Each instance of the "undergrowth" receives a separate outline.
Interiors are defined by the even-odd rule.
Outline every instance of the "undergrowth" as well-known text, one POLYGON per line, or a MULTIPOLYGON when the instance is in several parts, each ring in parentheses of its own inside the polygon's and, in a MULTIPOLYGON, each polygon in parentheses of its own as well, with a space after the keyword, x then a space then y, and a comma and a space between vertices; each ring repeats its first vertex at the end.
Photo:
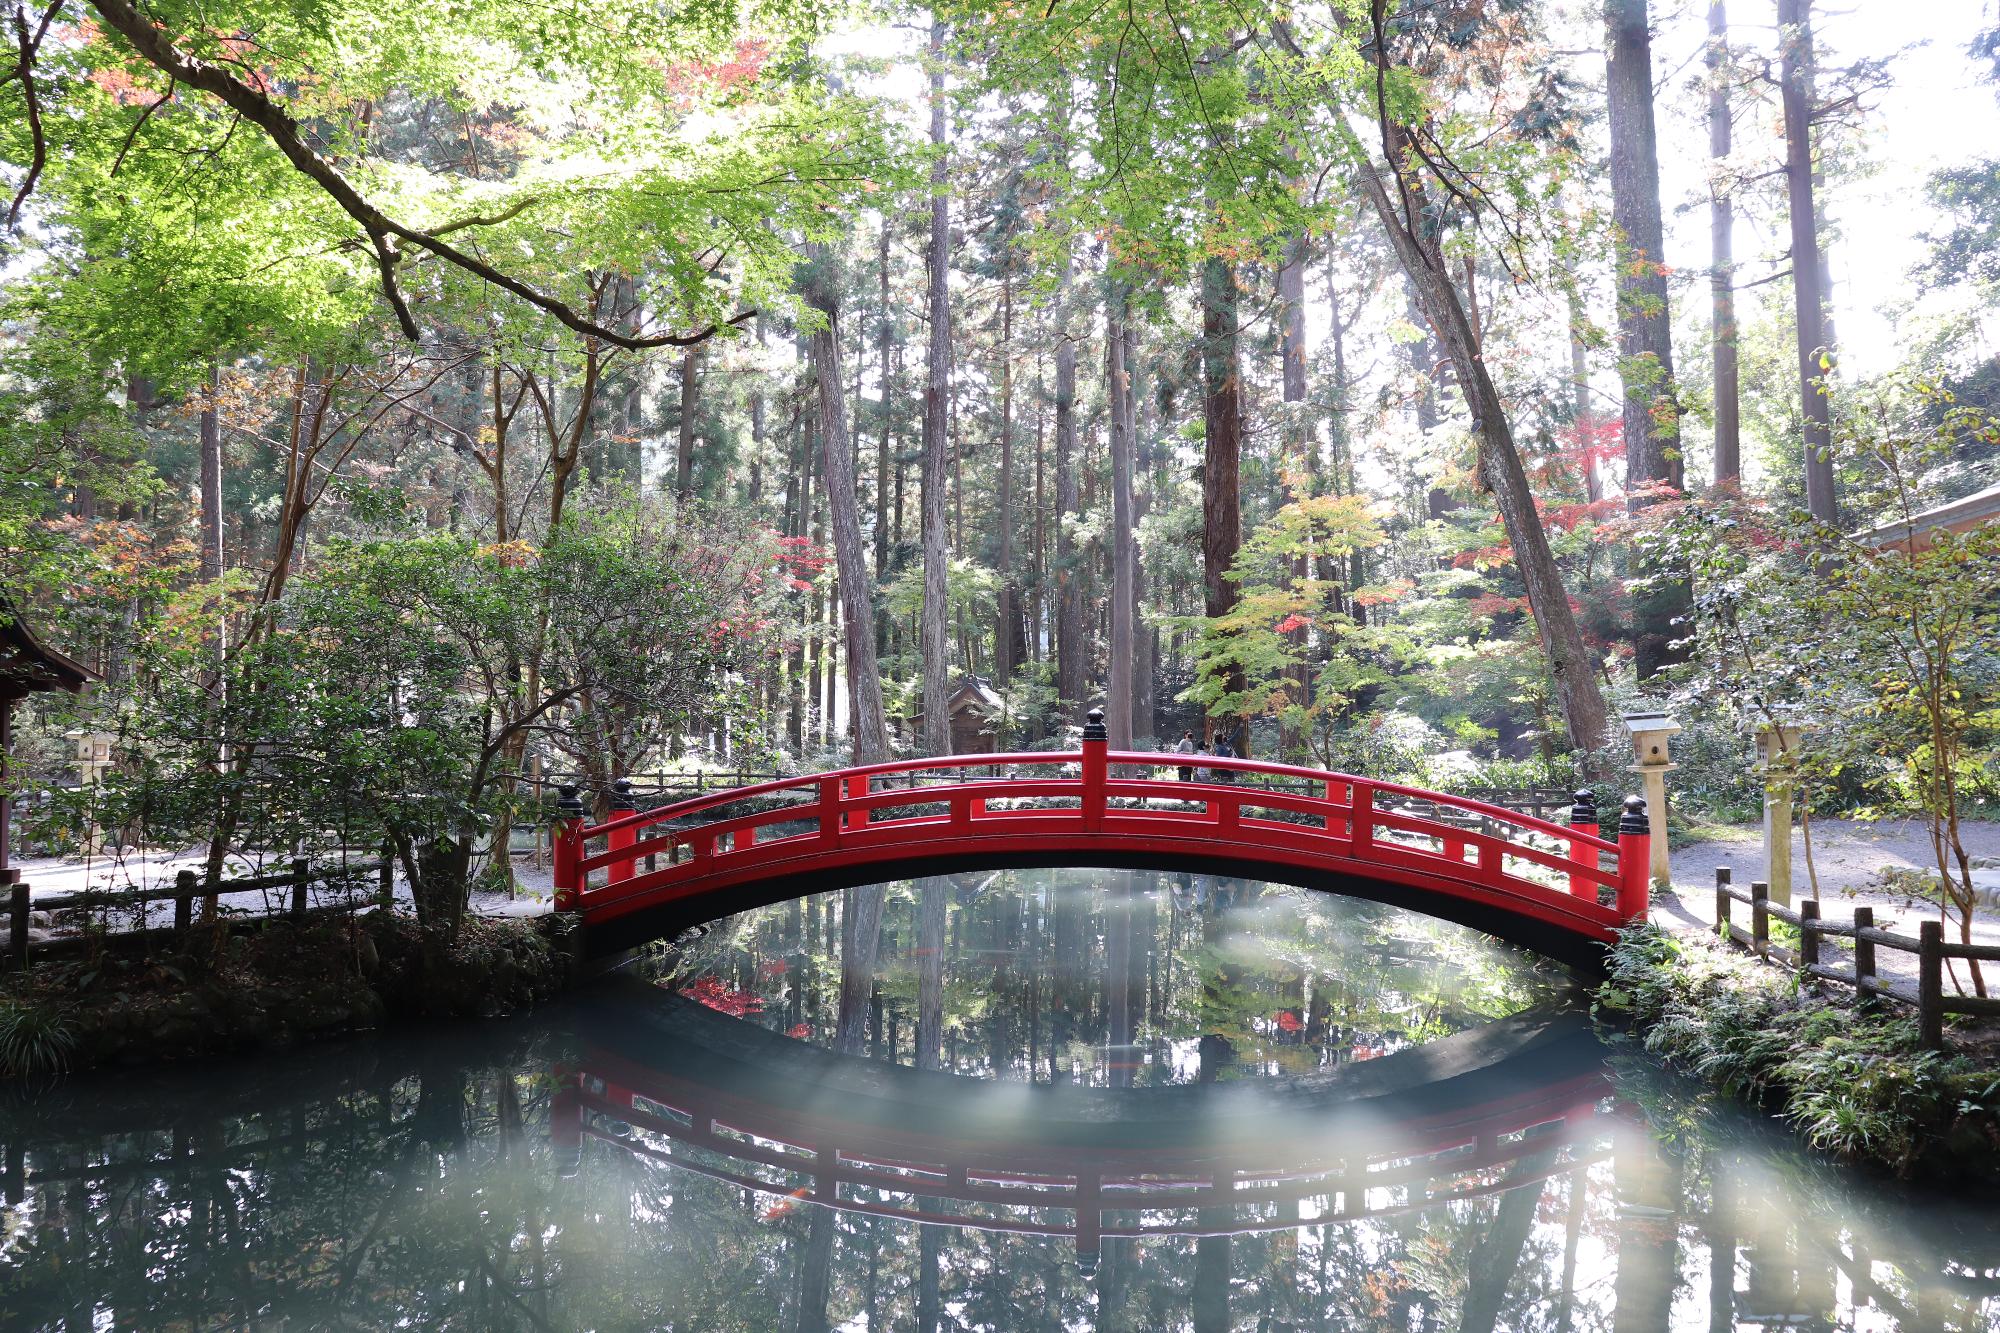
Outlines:
POLYGON ((0 1076, 12 1078, 31 1078, 64 1072, 76 1045, 76 1033, 66 1008, 50 1003, 37 1004, 0 1000, 0 1076))
POLYGON ((1795 976, 1705 940, 1673 936, 1649 925, 1624 931, 1597 999, 1601 1008, 1630 1015, 1649 1051, 1731 1095, 1772 1107, 1812 1146, 1848 1159, 1873 1161, 1905 1174, 1927 1155, 1983 1147, 1991 1162, 1999 1159, 1996 1114, 2000 1109, 2000 1073, 1922 1047, 1915 1022, 1891 1012, 1865 1010, 1802 986, 1795 976))

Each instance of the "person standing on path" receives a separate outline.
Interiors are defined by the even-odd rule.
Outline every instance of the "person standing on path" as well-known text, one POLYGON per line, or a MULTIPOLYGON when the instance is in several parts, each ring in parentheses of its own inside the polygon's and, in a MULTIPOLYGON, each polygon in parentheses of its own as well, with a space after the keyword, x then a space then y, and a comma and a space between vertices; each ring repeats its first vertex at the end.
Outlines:
MULTIPOLYGON (((1183 756, 1192 756, 1196 751, 1196 745, 1191 730, 1186 730, 1175 748, 1177 754, 1183 756)), ((1177 769, 1180 782, 1189 782, 1193 780, 1193 767, 1188 764, 1183 764, 1177 769)))

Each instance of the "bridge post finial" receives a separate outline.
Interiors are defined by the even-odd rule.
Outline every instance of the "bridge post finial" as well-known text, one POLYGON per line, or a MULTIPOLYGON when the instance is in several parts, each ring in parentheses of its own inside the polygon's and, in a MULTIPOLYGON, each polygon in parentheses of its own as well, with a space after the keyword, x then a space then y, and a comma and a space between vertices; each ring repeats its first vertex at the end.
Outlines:
MULTIPOLYGON (((611 783, 608 805, 611 822, 615 823, 636 812, 636 804, 630 779, 620 776, 611 783)), ((621 828, 614 828, 606 835, 607 850, 620 850, 631 847, 637 840, 637 830, 629 825, 621 828)), ((613 883, 621 883, 633 877, 635 866, 632 860, 626 859, 607 866, 607 879, 613 883)))
POLYGON ((1643 922, 1648 916, 1651 883, 1650 828, 1646 800, 1637 794, 1625 797, 1618 826, 1619 866, 1618 914, 1627 925, 1643 922))
POLYGON ((1106 783, 1108 779, 1108 734, 1101 708, 1091 708, 1087 714, 1082 737, 1080 774, 1082 782, 1082 813, 1086 830, 1095 832, 1101 829, 1106 805, 1106 783))
POLYGON ((582 834, 585 812, 578 785, 565 783, 559 786, 552 840, 553 846, 552 876, 555 893, 555 907, 558 912, 576 911, 581 877, 577 868, 583 856, 582 834))
MULTIPOLYGON (((1587 789, 1578 789, 1573 795, 1574 802, 1568 818, 1570 829, 1593 838, 1600 836, 1599 819, 1593 792, 1587 789)), ((1599 869, 1599 848, 1579 837, 1570 841, 1570 860, 1580 866, 1595 871, 1599 869)), ((1598 879, 1572 871, 1569 888, 1571 895, 1595 903, 1598 899, 1598 879)))

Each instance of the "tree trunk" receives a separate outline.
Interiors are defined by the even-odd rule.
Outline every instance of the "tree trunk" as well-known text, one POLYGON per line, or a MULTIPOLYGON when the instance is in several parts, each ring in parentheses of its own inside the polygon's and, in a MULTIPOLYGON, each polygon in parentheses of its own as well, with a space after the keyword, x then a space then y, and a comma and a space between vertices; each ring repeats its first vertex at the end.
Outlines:
MULTIPOLYGON (((1236 586, 1224 577, 1236 557, 1241 539, 1239 463, 1244 426, 1238 351, 1238 297, 1234 267, 1221 258, 1205 259, 1201 276, 1203 409, 1205 441, 1202 491, 1204 612, 1211 619, 1228 614, 1237 601, 1236 586)), ((1240 722, 1233 720, 1218 727, 1219 735, 1230 739, 1238 755, 1249 753, 1240 722)), ((1227 688, 1240 692, 1244 682, 1239 672, 1233 674, 1227 688)))
MULTIPOLYGON (((1154 737, 1157 731, 1155 689, 1157 638, 1154 628, 1146 623, 1143 606, 1146 589, 1146 568, 1136 536, 1151 508, 1152 487, 1136 488, 1134 499, 1132 630, 1135 647, 1132 671, 1134 678, 1133 722, 1136 738, 1154 737)), ((1151 424, 1141 402, 1139 387, 1139 342, 1137 329, 1127 313, 1124 325, 1124 364, 1128 387, 1135 467, 1140 478, 1148 478, 1151 456, 1145 442, 1151 436, 1151 424)))
POLYGON ((223 567, 223 517, 221 439, 219 417, 220 361, 211 361, 207 377, 207 390, 199 420, 200 478, 200 534, 198 543, 199 573, 203 582, 211 582, 220 577, 223 567))
POLYGON ((693 496, 695 415, 697 403, 697 377, 700 352, 699 346, 690 346, 682 355, 679 373, 679 411, 675 492, 684 499, 693 496))
POLYGON ((892 414, 892 323, 889 312, 890 252, 890 223, 885 212, 878 245, 879 286, 880 300, 878 343, 881 417, 875 468, 874 541, 874 572, 878 580, 886 577, 890 534, 888 504, 891 486, 892 414))
MULTIPOLYGON (((1359 165, 1358 182, 1416 289, 1427 316, 1452 361, 1479 440, 1481 473, 1493 492, 1528 595, 1542 649, 1548 658, 1571 744, 1579 750, 1595 750, 1606 742, 1607 709, 1598 681, 1600 661, 1584 644, 1555 561, 1498 391, 1487 372, 1482 354, 1436 242, 1427 245, 1405 221, 1371 158, 1357 140, 1348 145, 1359 165)), ((1390 163, 1404 161, 1401 130, 1394 123, 1379 123, 1390 163)))
POLYGON ((1584 337, 1585 317, 1582 300, 1572 291, 1569 301, 1572 413, 1579 446, 1584 452, 1582 468, 1586 499, 1593 504, 1602 499, 1603 486, 1596 453, 1596 414, 1593 402, 1587 353, 1584 337))
POLYGON ((1807 510, 1822 522, 1836 523, 1838 516, 1831 448, 1830 404, 1821 381, 1829 372, 1830 364, 1813 167, 1811 87, 1814 62, 1810 21, 1810 0, 1780 0, 1777 7, 1781 61, 1781 93, 1787 149, 1786 167, 1797 334, 1797 357, 1804 428, 1804 476, 1807 510))
POLYGON ((1074 709, 1086 699, 1085 636, 1080 555, 1075 546, 1072 519, 1080 511, 1076 411, 1077 350, 1073 338, 1073 260, 1069 242, 1065 243, 1059 288, 1054 409, 1055 417, 1055 555, 1052 573, 1056 588, 1057 695, 1062 702, 1074 709))
POLYGON ((1711 0, 1708 12, 1709 45, 1707 55, 1709 73, 1708 126, 1710 135, 1712 358, 1714 410, 1714 484, 1723 485, 1741 484, 1740 399, 1738 365, 1738 331, 1734 307, 1733 194, 1725 176, 1732 149, 1732 115, 1727 81, 1728 35, 1726 0, 1711 0))
POLYGON ((947 636, 947 558, 945 520, 947 421, 950 370, 949 243, 947 132, 943 58, 944 23, 934 16, 929 39, 931 116, 930 137, 936 154, 931 168, 930 231, 927 259, 929 330, 923 437, 921 537, 923 566, 923 602, 920 635, 924 752, 935 755, 950 752, 950 728, 947 707, 949 663, 947 636))
MULTIPOLYGON (((1610 0, 1606 8, 1609 48, 1607 79, 1614 227, 1617 234, 1617 290, 1623 435, 1627 461, 1627 507, 1636 514, 1657 501, 1656 486, 1684 490, 1663 241, 1647 0, 1610 0)), ((1685 582, 1655 577, 1634 596, 1635 670, 1642 681, 1686 655, 1671 646, 1680 633, 1675 622, 1688 614, 1691 599, 1685 582)))
MULTIPOLYGON (((1278 315, 1282 397, 1287 413, 1281 479, 1287 504, 1298 498, 1298 482, 1304 480, 1309 492, 1316 472, 1316 443, 1305 410, 1307 395, 1304 289, 1307 246, 1302 235, 1289 241, 1277 277, 1278 315)), ((1308 702, 1312 685, 1311 665, 1302 658, 1308 629, 1301 625, 1287 635, 1301 659, 1290 671, 1295 699, 1302 704, 1308 702)), ((1290 721, 1281 721, 1278 745, 1279 758, 1296 752, 1301 739, 1290 721)), ((1302 579, 1311 575, 1307 553, 1301 552, 1293 562, 1293 577, 1302 579)))
POLYGON ((1124 282, 1114 278, 1109 300, 1106 336, 1108 396, 1110 401, 1110 450, 1113 516, 1110 536, 1112 576, 1109 637, 1109 664, 1104 703, 1109 744, 1112 749, 1131 749, 1134 735, 1134 611, 1137 540, 1134 528, 1133 481, 1134 418, 1126 332, 1129 316, 1129 294, 1124 282))
POLYGON ((1020 663, 1017 623, 1019 594, 1014 568, 1012 336, 1013 316, 1011 252, 1004 252, 1002 261, 1000 439, 1000 458, 997 505, 999 590, 998 595, 998 624, 995 637, 995 676, 1003 689, 1020 663))

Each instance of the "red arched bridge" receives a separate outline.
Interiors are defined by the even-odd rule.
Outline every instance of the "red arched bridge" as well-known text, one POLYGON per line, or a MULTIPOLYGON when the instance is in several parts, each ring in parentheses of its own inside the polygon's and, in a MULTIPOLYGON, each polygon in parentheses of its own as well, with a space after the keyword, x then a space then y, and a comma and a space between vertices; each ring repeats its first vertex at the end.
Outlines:
POLYGON ((1594 968, 1619 929, 1647 915, 1649 863, 1644 802, 1627 797, 1614 841, 1601 836, 1586 792, 1566 826, 1467 798, 1339 773, 1243 759, 1199 756, 1200 781, 1158 777, 1182 756, 1108 750, 1100 714, 1093 711, 1079 752, 947 756, 856 767, 716 792, 588 826, 574 790, 566 788, 555 839, 556 908, 582 917, 586 955, 601 957, 740 911, 835 888, 913 876, 1023 866, 1092 866, 1196 872, 1275 881, 1369 898, 1454 920, 1575 964, 1594 968))

